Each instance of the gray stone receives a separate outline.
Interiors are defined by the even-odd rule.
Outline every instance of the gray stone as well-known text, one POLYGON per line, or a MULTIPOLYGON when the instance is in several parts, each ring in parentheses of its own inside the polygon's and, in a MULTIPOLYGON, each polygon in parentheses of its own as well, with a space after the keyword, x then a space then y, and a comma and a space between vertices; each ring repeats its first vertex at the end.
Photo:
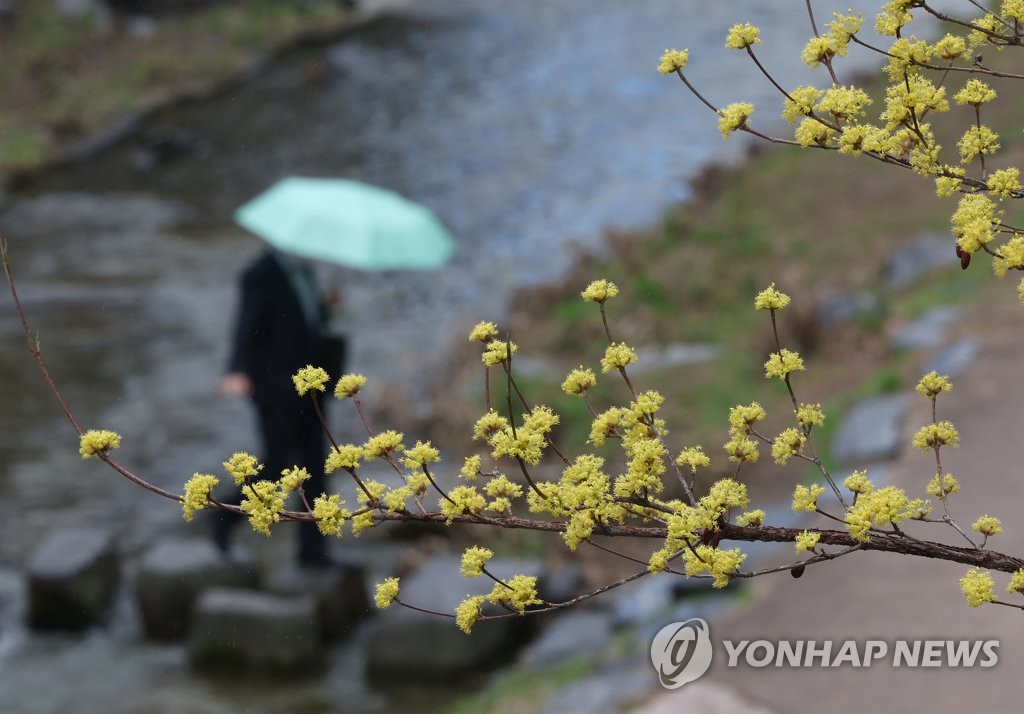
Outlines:
POLYGON ((586 581, 584 570, 578 563, 567 562, 545 570, 543 576, 539 581, 540 597, 548 602, 557 603, 564 602, 582 594, 586 581))
POLYGON ((903 442, 901 433, 904 416, 909 405, 908 395, 901 394, 867 399, 854 407, 845 417, 831 443, 831 455, 841 463, 861 463, 892 458, 898 454, 903 442))
POLYGON ((893 347, 911 350, 922 349, 939 345, 945 341, 947 329, 962 318, 962 309, 947 306, 934 308, 924 313, 914 321, 901 328, 890 337, 890 343, 893 347))
POLYGON ((227 558, 208 541, 195 539, 187 540, 174 539, 158 543, 145 554, 139 568, 136 584, 136 591, 145 633, 148 637, 164 640, 180 639, 186 634, 194 605, 202 593, 209 589, 221 587, 256 587, 260 578, 254 561, 243 558, 227 558))
MULTIPOLYGON (((393 605, 368 626, 366 652, 368 671, 372 677, 393 679, 398 673, 406 678, 444 679, 481 667, 506 656, 525 642, 524 630, 532 621, 528 616, 478 622, 468 636, 458 629, 452 619, 418 612, 397 605, 393 605)), ((439 612, 452 613, 464 597, 489 593, 494 583, 488 577, 466 578, 460 573, 460 557, 444 555, 429 561, 412 575, 402 579, 400 596, 403 601, 415 606, 439 612)), ((488 564, 488 570, 500 579, 519 574, 533 575, 542 572, 539 562, 524 559, 494 558, 488 564)))
POLYGON ((614 624, 620 627, 638 625, 652 620, 672 607, 677 599, 695 591, 703 592, 711 588, 708 580, 686 577, 669 573, 663 573, 653 576, 641 578, 616 589, 613 601, 613 610, 614 624))
POLYGON ((188 638, 188 654, 190 665, 204 673, 269 676, 283 678, 319 673, 323 663, 315 598, 306 596, 288 597, 238 589, 218 588, 204 592, 197 603, 188 638))
POLYGON ((863 315, 881 313, 881 302, 873 293, 865 291, 845 293, 830 296, 822 300, 817 307, 817 314, 819 322, 826 327, 831 327, 846 322, 863 315))
POLYGON ((953 239, 950 235, 921 235, 896 249, 890 256, 883 269, 883 279, 886 289, 897 290, 905 287, 927 274, 938 269, 951 267, 957 264, 953 239))
POLYGON ((29 621, 32 627, 39 629, 82 629, 99 621, 107 611, 116 592, 119 579, 119 560, 112 534, 104 529, 94 528, 77 528, 52 532, 32 554, 28 566, 29 588, 29 621))
POLYGON ((972 337, 961 340, 946 348, 928 362, 924 369, 924 374, 934 370, 939 374, 954 378, 964 374, 973 362, 979 350, 979 341, 972 337))
POLYGON ((705 343, 673 343, 663 347, 651 346, 641 346, 637 348, 638 361, 630 370, 636 373, 642 373, 668 367, 695 364, 704 364, 717 359, 721 349, 716 345, 705 343))
POLYGON ((266 587, 269 592, 284 595, 310 595, 316 602, 321 637, 326 640, 338 639, 346 635, 357 621, 371 614, 372 610, 368 597, 365 566, 361 563, 352 561, 325 568, 310 569, 293 566, 276 573, 266 587))
POLYGON ((604 669, 587 678, 568 685, 549 700, 543 710, 544 714, 563 714, 567 712, 587 712, 587 714, 619 714, 625 705, 643 697, 658 687, 657 674, 646 659, 642 662, 626 667, 618 665, 604 669))
POLYGON ((544 630, 540 636, 522 652, 521 661, 526 665, 532 667, 548 666, 583 655, 590 655, 606 650, 613 634, 610 614, 597 611, 580 611, 567 613, 557 617, 552 624, 544 630))

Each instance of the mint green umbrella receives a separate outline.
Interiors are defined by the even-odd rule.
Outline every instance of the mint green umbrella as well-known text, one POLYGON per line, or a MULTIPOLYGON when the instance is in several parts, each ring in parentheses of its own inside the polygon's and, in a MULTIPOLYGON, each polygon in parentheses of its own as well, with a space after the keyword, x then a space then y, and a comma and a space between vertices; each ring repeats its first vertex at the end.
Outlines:
POLYGON ((291 177, 279 182, 238 209, 234 216, 237 223, 281 251, 308 258, 336 263, 363 270, 417 269, 435 269, 447 262, 454 250, 454 243, 448 233, 431 211, 390 191, 351 180, 291 177))

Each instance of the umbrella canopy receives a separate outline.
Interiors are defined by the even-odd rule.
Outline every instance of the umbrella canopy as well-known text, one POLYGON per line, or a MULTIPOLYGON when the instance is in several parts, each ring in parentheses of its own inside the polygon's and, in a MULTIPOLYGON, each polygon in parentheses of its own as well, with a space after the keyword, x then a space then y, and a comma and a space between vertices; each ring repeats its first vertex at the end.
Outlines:
POLYGON ((455 246, 448 233, 431 211, 390 191, 351 180, 292 177, 279 182, 238 209, 234 216, 237 223, 281 251, 309 258, 332 262, 363 270, 412 269, 434 269, 443 265, 452 255, 455 246))

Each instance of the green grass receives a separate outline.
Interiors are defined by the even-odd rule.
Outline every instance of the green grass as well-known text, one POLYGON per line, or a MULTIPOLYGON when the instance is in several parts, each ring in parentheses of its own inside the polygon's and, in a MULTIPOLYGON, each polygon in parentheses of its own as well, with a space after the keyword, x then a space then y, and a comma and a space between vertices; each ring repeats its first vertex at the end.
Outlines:
POLYGON ((516 669, 501 677, 480 692, 457 702, 451 710, 453 714, 500 714, 504 712, 519 714, 540 711, 547 699, 567 684, 582 679, 592 671, 593 657, 581 656, 557 665, 543 669, 516 669))

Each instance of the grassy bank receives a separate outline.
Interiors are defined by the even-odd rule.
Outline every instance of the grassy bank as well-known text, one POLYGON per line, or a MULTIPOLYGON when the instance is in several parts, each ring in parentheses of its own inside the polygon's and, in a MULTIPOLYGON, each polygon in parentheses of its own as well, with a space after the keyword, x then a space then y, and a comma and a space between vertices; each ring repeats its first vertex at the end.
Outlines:
POLYGON ((51 0, 35 0, 23 4, 17 26, 2 38, 4 61, 0 65, 0 82, 6 98, 0 106, 0 179, 16 170, 30 169, 43 165, 73 141, 89 135, 123 113, 150 107, 185 93, 209 88, 237 74, 255 59, 307 32, 327 30, 345 23, 348 14, 334 3, 302 4, 261 0, 216 4, 188 15, 160 20, 145 37, 101 25, 94 17, 71 18, 60 16, 51 0))

